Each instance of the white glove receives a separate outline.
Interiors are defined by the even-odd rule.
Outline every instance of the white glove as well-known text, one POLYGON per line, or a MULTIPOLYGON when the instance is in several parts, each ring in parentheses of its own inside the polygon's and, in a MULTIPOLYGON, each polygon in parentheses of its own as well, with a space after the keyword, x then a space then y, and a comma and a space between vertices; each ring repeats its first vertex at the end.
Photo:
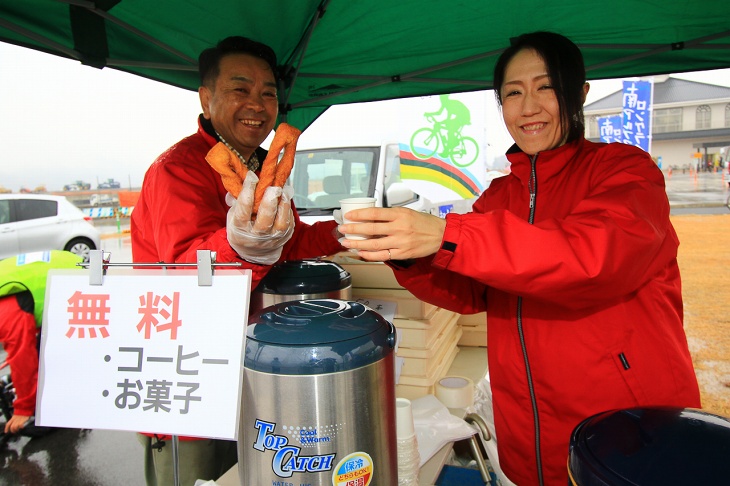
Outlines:
POLYGON ((294 229, 294 217, 291 208, 291 202, 292 192, 290 186, 283 190, 279 187, 273 186, 266 189, 254 222, 251 218, 255 189, 259 179, 253 171, 249 171, 244 181, 242 189, 237 199, 229 194, 226 195, 226 202, 230 207, 227 214, 227 236, 230 246, 245 260, 255 264, 271 265, 277 262, 281 255, 283 246, 292 236, 294 229))

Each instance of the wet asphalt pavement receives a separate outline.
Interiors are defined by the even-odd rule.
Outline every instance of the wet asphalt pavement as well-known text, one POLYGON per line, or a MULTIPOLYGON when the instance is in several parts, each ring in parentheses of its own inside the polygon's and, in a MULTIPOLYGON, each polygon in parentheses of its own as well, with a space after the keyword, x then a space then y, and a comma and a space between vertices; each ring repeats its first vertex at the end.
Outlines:
POLYGON ((76 429, 57 429, 48 435, 38 438, 15 437, 6 444, 0 454, 1 467, 0 472, 0 485, 27 486, 119 486, 144 485, 142 450, 134 433, 128 432, 76 429))
MULTIPOLYGON (((58 429, 48 435, 40 438, 12 437, 7 444, 0 446, 0 486, 44 486, 48 485, 81 486, 91 486, 144 485, 142 450, 135 433, 103 430, 58 429)), ((673 214, 690 213, 719 213, 730 212, 724 205, 728 197, 727 182, 721 174, 701 173, 696 176, 675 172, 671 177, 667 177, 667 190, 673 214)), ((118 229, 115 221, 108 220, 96 222, 105 235, 102 241, 102 249, 111 253, 111 261, 115 263, 131 262, 131 245, 128 231, 129 223, 124 220, 118 229)), ((69 393, 73 393, 73 383, 70 379, 69 393)), ((8 373, 6 367, 0 374, 8 373)))

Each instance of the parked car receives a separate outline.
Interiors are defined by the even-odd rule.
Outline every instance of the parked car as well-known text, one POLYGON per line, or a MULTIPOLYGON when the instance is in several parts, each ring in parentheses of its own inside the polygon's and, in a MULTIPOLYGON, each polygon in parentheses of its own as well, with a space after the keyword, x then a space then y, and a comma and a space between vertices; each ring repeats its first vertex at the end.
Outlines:
POLYGON ((73 183, 64 185, 63 190, 66 191, 79 191, 90 190, 91 186, 90 184, 80 180, 78 180, 73 183))
POLYGON ((100 189, 108 189, 121 188, 121 183, 113 179, 107 179, 107 181, 98 184, 97 188, 100 189))
POLYGON ((90 251, 100 248, 100 232, 83 212, 63 196, 34 194, 0 194, 0 259, 6 258, 23 253, 56 249, 69 251, 82 256, 88 261, 90 251))

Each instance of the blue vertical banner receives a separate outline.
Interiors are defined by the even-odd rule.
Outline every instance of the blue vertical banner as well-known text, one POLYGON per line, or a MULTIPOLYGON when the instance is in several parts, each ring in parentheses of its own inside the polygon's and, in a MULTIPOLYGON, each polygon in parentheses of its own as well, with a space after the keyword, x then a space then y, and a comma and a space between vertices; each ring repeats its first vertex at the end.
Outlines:
POLYGON ((622 115, 617 115, 613 116, 601 117, 597 118, 600 135, 600 140, 605 143, 622 142, 622 115))
POLYGON ((651 146, 651 134, 653 83, 650 81, 630 80, 632 81, 623 81, 623 98, 622 141, 623 143, 636 146, 642 148, 645 152, 650 152, 651 146))

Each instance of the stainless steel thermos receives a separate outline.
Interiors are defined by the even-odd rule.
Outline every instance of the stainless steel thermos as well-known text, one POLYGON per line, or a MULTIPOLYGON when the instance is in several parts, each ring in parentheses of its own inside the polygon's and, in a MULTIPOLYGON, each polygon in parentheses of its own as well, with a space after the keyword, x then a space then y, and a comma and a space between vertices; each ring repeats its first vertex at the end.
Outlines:
POLYGON ((321 298, 350 300, 351 296, 351 277, 349 273, 336 263, 326 260, 311 259, 307 260, 293 260, 276 263, 261 281, 251 296, 251 311, 255 312, 272 305, 287 301, 321 298))
POLYGON ((286 484, 314 486, 387 485, 397 484, 397 453, 396 446, 394 363, 395 328, 377 313, 357 302, 333 299, 313 299, 284 302, 265 308, 251 318, 247 329, 244 365, 244 380, 238 445, 239 473, 244 485, 286 484))

